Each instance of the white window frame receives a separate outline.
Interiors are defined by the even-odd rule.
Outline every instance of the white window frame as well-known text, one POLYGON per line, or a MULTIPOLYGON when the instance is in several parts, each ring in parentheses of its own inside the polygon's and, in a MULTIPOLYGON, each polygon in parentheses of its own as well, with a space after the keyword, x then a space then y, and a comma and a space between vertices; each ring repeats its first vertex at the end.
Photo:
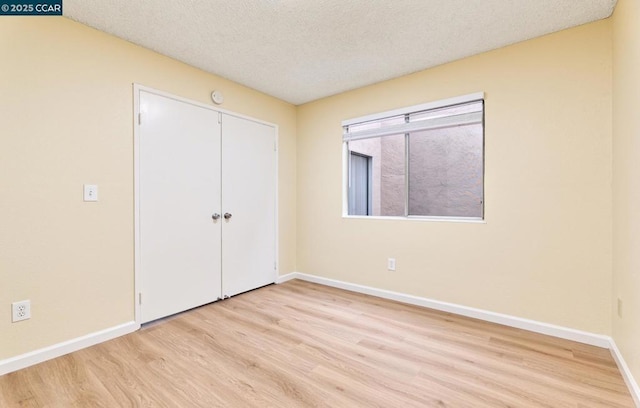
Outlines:
MULTIPOLYGON (((483 189, 483 207, 482 216, 477 218, 473 217, 429 216, 418 216, 414 215, 404 216, 376 216, 348 215, 349 169, 349 159, 348 140, 343 136, 343 144, 342 164, 343 162, 342 214, 343 218, 398 220, 439 221, 457 222, 480 223, 485 223, 484 206, 485 201, 484 196, 484 186, 483 189)), ((359 124, 412 113, 441 108, 482 100, 484 101, 485 97, 484 91, 420 104, 344 120, 341 123, 343 129, 351 125, 359 124)), ((356 140, 367 137, 364 131, 362 137, 353 137, 349 140, 356 140)), ((483 138, 483 166, 484 168, 484 136, 483 138)), ((484 170, 483 172, 483 184, 484 182, 484 170)), ((412 125, 408 123, 408 127, 412 125)))

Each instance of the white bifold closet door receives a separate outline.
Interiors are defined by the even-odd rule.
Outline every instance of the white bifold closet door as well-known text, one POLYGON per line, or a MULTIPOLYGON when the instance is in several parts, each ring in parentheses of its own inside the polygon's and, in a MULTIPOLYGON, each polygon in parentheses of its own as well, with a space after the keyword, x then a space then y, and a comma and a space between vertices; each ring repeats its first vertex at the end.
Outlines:
POLYGON ((275 281, 276 191, 275 179, 276 169, 275 134, 274 127, 223 113, 222 118, 222 209, 230 218, 223 221, 222 260, 222 291, 224 296, 231 296, 272 283, 275 281))
POLYGON ((221 297, 221 262, 219 249, 221 245, 221 229, 212 218, 212 214, 220 212, 220 126, 217 112, 169 98, 141 91, 140 104, 142 115, 139 135, 140 141, 139 174, 139 212, 142 322, 146 322, 211 302, 221 297))
POLYGON ((219 112, 200 105, 140 90, 139 99, 141 117, 138 129, 139 151, 138 176, 138 241, 140 322, 144 323, 275 282, 276 266, 276 174, 275 127, 219 112))

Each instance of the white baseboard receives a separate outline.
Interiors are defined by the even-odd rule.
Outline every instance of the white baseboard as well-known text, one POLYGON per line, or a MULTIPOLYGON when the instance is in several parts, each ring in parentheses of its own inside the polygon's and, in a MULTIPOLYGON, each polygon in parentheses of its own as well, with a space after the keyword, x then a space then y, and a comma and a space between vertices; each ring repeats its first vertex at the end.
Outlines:
POLYGON ((298 279, 383 298, 469 317, 517 328, 592 345, 603 348, 610 348, 610 337, 555 325, 475 308, 440 301, 366 286, 346 282, 298 272, 294 272, 280 277, 276 283, 282 283, 292 279, 298 279))
POLYGON ((13 357, 4 360, 0 360, 0 376, 15 371, 82 349, 138 330, 141 327, 133 321, 120 325, 63 342, 37 350, 13 357))
POLYGON ((623 357, 614 340, 610 338, 610 344, 609 348, 613 357, 617 364, 627 385, 637 407, 640 407, 640 389, 630 370, 623 357))
POLYGON ((610 350, 622 374, 636 405, 640 408, 640 389, 618 348, 611 337, 517 317, 474 308, 386 290, 341 281, 298 272, 293 272, 282 276, 277 279, 276 283, 280 284, 294 279, 298 279, 355 292, 392 300, 474 318, 565 339, 608 349, 610 350))
MULTIPOLYGON (((294 279, 298 279, 324 285, 433 309, 496 323, 592 345, 610 350, 620 370, 634 400, 636 406, 640 407, 640 389, 618 348, 614 340, 610 337, 503 314, 396 292, 346 282, 298 272, 294 272, 277 277, 276 283, 280 284, 294 279)), ((140 326, 134 320, 120 325, 47 347, 0 361, 0 376, 85 348, 89 347, 138 330, 140 326)))
POLYGON ((283 275, 277 277, 275 284, 280 284, 286 282, 290 280, 296 279, 300 278, 297 276, 300 275, 298 272, 294 272, 283 275))

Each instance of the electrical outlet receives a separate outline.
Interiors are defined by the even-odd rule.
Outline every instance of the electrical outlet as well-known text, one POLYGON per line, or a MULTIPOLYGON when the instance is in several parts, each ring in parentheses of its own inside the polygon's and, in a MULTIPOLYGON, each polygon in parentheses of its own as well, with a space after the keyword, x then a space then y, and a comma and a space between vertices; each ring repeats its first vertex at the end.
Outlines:
POLYGON ((388 262, 387 269, 390 271, 395 271, 396 269, 396 262, 395 258, 388 258, 388 262))
POLYGON ((622 311, 623 303, 621 298, 617 298, 617 314, 619 318, 622 318, 622 311))
POLYGON ((30 300, 23 300, 25 301, 16 302, 12 303, 12 322, 16 322, 29 319, 31 318, 30 304, 30 300))
POLYGON ((96 185, 92 185, 86 184, 84 185, 83 186, 83 198, 85 202, 89 202, 98 201, 98 186, 96 185))

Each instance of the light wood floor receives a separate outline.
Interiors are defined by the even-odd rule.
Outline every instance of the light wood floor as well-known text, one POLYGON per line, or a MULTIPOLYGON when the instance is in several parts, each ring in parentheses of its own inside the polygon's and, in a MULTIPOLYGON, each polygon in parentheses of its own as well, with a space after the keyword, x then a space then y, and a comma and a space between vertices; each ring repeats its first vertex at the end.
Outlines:
POLYGON ((280 285, 267 287, 190 311, 145 327, 137 332, 0 378, 0 407, 118 407, 122 406, 201 407, 483 407, 633 407, 632 399, 608 350, 412 306, 299 281, 293 281, 280 285))

